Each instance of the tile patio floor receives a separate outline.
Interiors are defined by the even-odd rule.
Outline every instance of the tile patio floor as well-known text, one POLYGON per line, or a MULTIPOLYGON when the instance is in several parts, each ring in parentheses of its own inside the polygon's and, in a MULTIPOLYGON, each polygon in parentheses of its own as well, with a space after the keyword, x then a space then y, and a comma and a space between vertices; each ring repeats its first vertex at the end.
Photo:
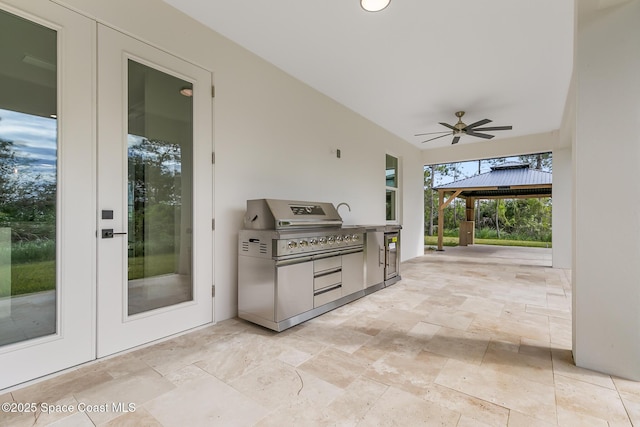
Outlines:
POLYGON ((88 365, 55 377, 0 395, 0 401, 98 405, 96 409, 106 408, 107 412, 44 413, 20 415, 0 413, 0 426, 58 425, 63 426, 393 426, 623 426, 640 425, 640 384, 575 367, 571 355, 570 271, 550 268, 551 250, 485 247, 477 245, 466 248, 446 248, 446 252, 431 252, 402 264, 401 282, 279 334, 234 318, 151 346, 88 365), (135 404, 135 412, 125 413, 113 403, 135 404))

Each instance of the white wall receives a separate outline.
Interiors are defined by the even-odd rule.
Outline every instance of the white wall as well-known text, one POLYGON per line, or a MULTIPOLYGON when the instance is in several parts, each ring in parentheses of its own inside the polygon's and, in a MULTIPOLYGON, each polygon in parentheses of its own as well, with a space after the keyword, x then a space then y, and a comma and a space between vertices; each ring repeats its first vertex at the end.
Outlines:
POLYGON ((640 116, 640 0, 633 0, 618 6, 598 11, 594 16, 581 18, 578 35, 576 72, 577 84, 577 117, 576 136, 573 149, 575 170, 575 212, 573 285, 574 301, 573 319, 574 333, 574 356, 576 365, 640 381, 640 202, 640 181, 636 177, 640 160, 640 133, 637 128, 640 116), (592 209, 596 202, 602 209, 592 209))
POLYGON ((423 253, 422 164, 419 150, 307 86, 242 48, 158 0, 59 0, 60 3, 213 72, 216 91, 214 103, 215 187, 215 273, 216 297, 215 317, 217 321, 235 316, 237 312, 237 231, 241 229, 246 200, 263 197, 350 203, 351 211, 340 209, 346 223, 357 224, 385 223, 385 153, 390 153, 401 158, 402 206, 402 258, 407 259, 423 253), (341 158, 336 158, 335 149, 341 149, 341 158))
POLYGON ((573 192, 574 184, 572 144, 575 138, 575 128, 576 124, 575 111, 576 86, 574 71, 563 115, 562 123, 553 153, 553 187, 552 232, 553 250, 552 267, 571 269, 573 256, 573 219, 575 214, 573 210, 573 192))
POLYGON ((553 184, 552 231, 553 252, 552 261, 553 268, 561 268, 570 269, 572 266, 572 218, 573 194, 572 153, 570 148, 553 150, 553 174, 552 178, 553 184))
POLYGON ((543 133, 503 139, 466 144, 458 144, 454 146, 448 146, 440 148, 425 150, 422 153, 423 163, 426 165, 468 161, 482 159, 489 159, 494 158, 553 151, 558 145, 559 131, 552 131, 554 132, 543 133))

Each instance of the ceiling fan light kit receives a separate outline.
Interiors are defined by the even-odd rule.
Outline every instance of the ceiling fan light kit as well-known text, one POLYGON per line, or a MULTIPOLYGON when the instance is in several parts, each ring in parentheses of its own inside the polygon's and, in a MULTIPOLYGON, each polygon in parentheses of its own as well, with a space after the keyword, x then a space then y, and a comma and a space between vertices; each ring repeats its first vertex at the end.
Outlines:
POLYGON ((360 0, 361 7, 365 10, 371 12, 376 12, 380 11, 384 9, 389 5, 391 0, 360 0))
POLYGON ((452 144, 457 144, 459 141, 461 136, 464 135, 472 136, 486 139, 490 139, 495 136, 478 132, 479 131, 511 130, 513 126, 480 127, 492 122, 491 120, 487 119, 480 120, 471 124, 467 125, 461 120, 465 113, 464 111, 459 111, 454 114, 458 118, 458 122, 454 126, 443 122, 439 123, 451 130, 449 131, 434 132, 417 134, 414 136, 421 136, 442 133, 444 134, 421 142, 423 143, 435 140, 449 135, 453 136, 452 144))

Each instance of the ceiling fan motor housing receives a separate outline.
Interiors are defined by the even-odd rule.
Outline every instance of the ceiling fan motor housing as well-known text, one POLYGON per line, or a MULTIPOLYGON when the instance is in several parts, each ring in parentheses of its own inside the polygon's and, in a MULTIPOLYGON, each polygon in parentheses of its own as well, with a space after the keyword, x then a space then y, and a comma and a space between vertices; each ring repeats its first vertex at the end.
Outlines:
POLYGON ((463 111, 459 111, 455 113, 456 117, 458 117, 458 121, 454 126, 453 135, 458 135, 464 133, 465 133, 465 129, 467 126, 466 124, 462 122, 461 118, 466 113, 463 111))

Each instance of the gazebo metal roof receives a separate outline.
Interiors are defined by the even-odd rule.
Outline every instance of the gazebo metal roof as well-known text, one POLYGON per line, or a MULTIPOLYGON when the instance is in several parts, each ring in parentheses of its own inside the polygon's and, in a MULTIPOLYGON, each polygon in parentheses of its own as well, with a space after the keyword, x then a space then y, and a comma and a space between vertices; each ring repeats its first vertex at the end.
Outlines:
POLYGON ((529 163, 520 163, 510 162, 500 165, 491 167, 491 171, 468 178, 441 185, 433 188, 446 194, 458 193, 456 197, 482 199, 536 197, 550 197, 552 193, 552 173, 531 169, 529 163))

